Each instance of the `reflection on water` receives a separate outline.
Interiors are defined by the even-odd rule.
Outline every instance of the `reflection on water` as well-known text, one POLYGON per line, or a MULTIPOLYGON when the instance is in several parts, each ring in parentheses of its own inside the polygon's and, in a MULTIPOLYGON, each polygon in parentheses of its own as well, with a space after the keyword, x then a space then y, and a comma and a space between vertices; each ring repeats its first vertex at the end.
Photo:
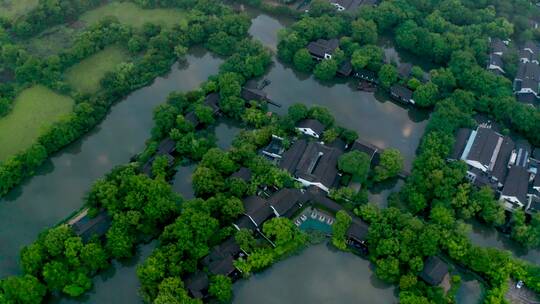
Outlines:
POLYGON ((124 262, 113 261, 113 266, 94 278, 94 285, 92 289, 81 297, 74 299, 63 297, 54 299, 50 302, 56 304, 94 303, 129 303, 131 304, 144 303, 137 292, 140 284, 136 274, 136 266, 141 263, 151 254, 157 243, 156 241, 147 244, 139 246, 136 256, 124 262))
POLYGON ((317 304, 337 303, 344 304, 351 303, 389 304, 398 302, 393 287, 384 283, 377 279, 368 261, 352 254, 332 251, 326 245, 322 244, 307 248, 298 255, 289 258, 275 265, 261 273, 254 275, 247 280, 242 280, 234 285, 234 304, 275 304, 310 303, 317 304))
POLYGON ((493 247, 512 252, 515 256, 527 261, 537 264, 540 264, 540 249, 534 249, 526 250, 507 236, 499 232, 495 229, 482 224, 476 221, 469 223, 473 226, 469 236, 473 244, 484 247, 493 247))
POLYGON ((470 276, 459 273, 462 279, 460 287, 456 295, 456 300, 458 304, 478 304, 482 296, 483 287, 480 282, 476 280, 470 276))
POLYGON ((388 197, 394 192, 399 192, 404 184, 404 180, 396 178, 376 184, 370 188, 368 196, 369 202, 374 204, 381 208, 385 208, 388 207, 388 197))
POLYGON ((234 139, 242 129, 241 124, 232 120, 223 118, 218 121, 218 122, 214 129, 215 135, 217 139, 217 147, 223 150, 226 150, 230 148, 234 139))
POLYGON ((131 156, 143 149, 145 140, 149 138, 152 125, 152 110, 159 104, 165 101, 170 91, 194 89, 211 75, 216 73, 222 60, 199 50, 187 56, 187 63, 183 65, 175 64, 168 75, 158 78, 150 85, 134 92, 125 99, 113 106, 106 119, 80 140, 68 146, 38 169, 37 175, 9 193, 6 197, 0 200, 0 277, 18 273, 17 258, 21 248, 35 240, 39 232, 59 222, 82 205, 82 198, 93 182, 111 170, 114 166, 128 162, 131 156))
POLYGON ((192 176, 197 166, 192 163, 192 164, 180 166, 177 171, 173 179, 173 183, 172 187, 173 191, 174 191, 182 195, 183 198, 187 200, 195 198, 195 194, 192 185, 192 176))

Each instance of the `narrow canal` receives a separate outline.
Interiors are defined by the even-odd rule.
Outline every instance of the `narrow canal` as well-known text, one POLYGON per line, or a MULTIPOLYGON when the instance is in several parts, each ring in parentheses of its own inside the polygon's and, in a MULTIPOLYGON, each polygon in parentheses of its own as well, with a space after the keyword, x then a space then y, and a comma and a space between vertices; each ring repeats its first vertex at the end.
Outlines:
POLYGON ((174 64, 169 74, 156 79, 153 84, 135 91, 124 100, 113 106, 106 119, 91 132, 56 155, 38 170, 38 174, 0 200, 0 277, 19 273, 18 254, 21 248, 35 240, 39 232, 54 225, 82 206, 83 197, 95 180, 101 177, 117 165, 127 163, 132 155, 141 151, 153 125, 152 114, 154 107, 165 101, 168 94, 173 91, 177 91, 195 89, 211 75, 216 73, 222 60, 201 50, 195 50, 188 56, 185 64, 174 64))
POLYGON ((352 254, 330 250, 324 243, 307 248, 298 255, 289 258, 275 265, 261 273, 254 275, 247 280, 242 280, 234 285, 234 304, 249 304, 253 303, 262 304, 315 303, 338 303, 342 304, 353 303, 387 304, 399 302, 394 293, 394 287, 377 279, 368 261, 352 254))
MULTIPOLYGON (((365 92, 356 91, 352 82, 343 80, 330 83, 322 83, 318 81, 311 75, 296 72, 291 68, 274 59, 273 68, 262 78, 270 80, 270 84, 264 89, 272 100, 283 105, 284 107, 271 109, 281 114, 286 113, 288 106, 297 103, 303 103, 309 105, 319 105, 328 108, 334 116, 338 124, 356 131, 361 138, 381 148, 398 148, 404 156, 406 169, 410 169, 419 143, 427 123, 428 113, 410 108, 407 108, 390 101, 387 96, 365 92)), ((260 14, 253 19, 250 34, 267 46, 275 50, 277 45, 277 32, 286 24, 291 22, 286 19, 278 18, 264 14, 260 14)))

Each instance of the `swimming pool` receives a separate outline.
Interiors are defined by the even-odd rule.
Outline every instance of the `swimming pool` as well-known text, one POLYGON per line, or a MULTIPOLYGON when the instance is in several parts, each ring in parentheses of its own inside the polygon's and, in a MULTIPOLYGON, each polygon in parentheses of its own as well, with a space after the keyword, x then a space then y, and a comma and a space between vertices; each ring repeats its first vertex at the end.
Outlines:
POLYGON ((305 221, 300 224, 299 228, 305 231, 315 230, 330 234, 332 233, 332 226, 326 223, 327 222, 322 222, 316 219, 311 219, 313 218, 308 217, 305 221))

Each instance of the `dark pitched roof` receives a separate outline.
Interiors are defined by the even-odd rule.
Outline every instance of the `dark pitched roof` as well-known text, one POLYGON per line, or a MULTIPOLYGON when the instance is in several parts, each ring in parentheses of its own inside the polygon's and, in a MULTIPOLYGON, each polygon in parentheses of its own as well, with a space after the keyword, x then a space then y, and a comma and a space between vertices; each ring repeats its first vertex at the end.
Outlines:
POLYGON ((373 145, 360 139, 358 139, 351 145, 351 150, 355 151, 354 150, 365 153, 368 155, 371 161, 371 165, 373 166, 378 164, 379 162, 380 157, 381 149, 380 149, 373 145))
POLYGON ((523 63, 523 62, 519 64, 518 70, 514 84, 514 90, 519 91, 523 89, 529 89, 533 91, 537 94, 539 93, 540 77, 540 65, 530 62, 523 63))
POLYGON ((186 278, 185 282, 185 286, 189 293, 191 297, 199 299, 203 298, 207 295, 207 291, 209 287, 209 280, 208 275, 204 272, 198 272, 193 274, 186 278))
POLYGON ((341 63, 337 71, 338 76, 342 76, 346 77, 350 76, 353 70, 351 62, 349 60, 345 60, 345 61, 341 63))
POLYGON ((214 114, 220 111, 219 103, 220 97, 218 93, 211 93, 205 97, 204 105, 210 107, 213 111, 214 114))
POLYGON ((539 53, 539 48, 540 48, 538 44, 533 41, 529 40, 530 41, 525 42, 523 49, 528 51, 528 50, 532 51, 532 54, 538 55, 540 52, 539 53))
POLYGON ((289 149, 284 152, 282 159, 279 165, 280 168, 289 171, 290 173, 294 173, 294 171, 302 155, 306 149, 308 143, 305 139, 300 139, 293 143, 293 144, 289 149))
POLYGON ((318 40, 310 42, 307 47, 307 48, 311 55, 320 58, 324 58, 326 53, 327 54, 333 54, 336 49, 338 48, 339 44, 339 40, 337 39, 332 39, 328 40, 322 39, 318 39, 318 40))
POLYGON ((491 54, 489 60, 489 64, 492 65, 497 66, 501 68, 503 68, 504 64, 503 60, 501 56, 496 54, 491 54))
POLYGON ((160 155, 173 153, 176 149, 176 142, 172 139, 169 137, 160 142, 158 146, 158 148, 156 154, 160 155))
POLYGON ((529 174, 526 168, 521 167, 517 166, 512 166, 509 171, 502 191, 502 195, 507 196, 515 197, 521 201, 524 205, 527 200, 528 184, 529 178, 529 174))
POLYGON ((208 265, 208 269, 211 274, 216 275, 222 275, 227 276, 233 272, 234 272, 236 268, 235 267, 233 263, 234 260, 232 256, 228 256, 222 259, 213 261, 208 265))
POLYGON ((255 88, 243 87, 241 92, 241 96, 244 100, 249 101, 253 100, 258 101, 266 101, 268 100, 267 93, 261 90, 255 88))
POLYGON ((284 188, 271 195, 268 202, 276 211, 280 216, 289 217, 293 215, 296 211, 300 209, 303 204, 309 199, 308 195, 297 189, 284 188))
POLYGON ((257 225, 256 227, 255 225, 247 215, 243 215, 233 224, 239 229, 244 229, 253 230, 257 229, 257 225))
POLYGON ((76 235, 80 236, 85 242, 91 239, 92 236, 96 235, 99 237, 103 236, 108 230, 110 226, 111 222, 111 218, 106 211, 101 211, 96 217, 92 218, 87 214, 76 222, 72 224, 72 228, 76 235))
POLYGON ((459 160, 460 159, 472 131, 473 130, 471 130, 467 128, 461 128, 457 131, 454 144, 451 156, 451 159, 459 160))
POLYGON ((337 149, 343 152, 347 147, 347 143, 341 139, 339 138, 335 139, 335 140, 328 144, 329 146, 337 149))
POLYGON ((298 128, 307 128, 312 129, 315 133, 320 134, 325 130, 325 126, 320 122, 318 120, 312 119, 304 119, 300 121, 296 124, 297 129, 298 128))
POLYGON ((284 151, 284 148, 282 143, 282 139, 276 136, 272 135, 272 138, 269 144, 264 148, 261 150, 269 154, 278 155, 282 155, 284 151))
POLYGON ((262 198, 258 196, 249 196, 243 200, 244 208, 245 209, 244 213, 250 217, 254 221, 257 226, 259 226, 272 216, 274 214, 268 203, 262 198))
POLYGON ((355 10, 362 4, 363 0, 331 0, 330 2, 334 4, 336 4, 342 7, 346 10, 355 10))
POLYGON ((441 283, 445 275, 448 274, 448 265, 438 257, 434 256, 430 256, 424 263, 424 267, 421 273, 420 272, 420 277, 425 281, 431 285, 435 286, 441 283))
POLYGON ((348 229, 346 233, 347 237, 350 238, 354 239, 358 241, 367 241, 367 239, 369 227, 366 223, 355 217, 353 217, 352 220, 351 224, 348 229))
POLYGON ((323 207, 327 210, 333 213, 337 213, 338 211, 343 210, 343 207, 339 204, 332 200, 327 197, 327 193, 315 186, 309 186, 306 191, 309 196, 309 200, 316 205, 319 205, 323 207))
POLYGON ((406 102, 410 102, 412 99, 413 95, 413 91, 406 87, 402 85, 398 84, 394 84, 390 89, 390 92, 391 96, 400 101, 406 102))
POLYGON ((533 187, 540 187, 540 173, 537 173, 533 182, 533 187))
POLYGON ((203 264, 207 266, 216 261, 221 260, 229 256, 234 257, 241 253, 241 250, 234 238, 231 237, 226 240, 220 244, 212 248, 210 254, 206 256, 203 260, 203 264))
POLYGON ((328 188, 332 187, 336 180, 338 171, 337 166, 338 159, 342 152, 334 148, 329 147, 316 142, 310 142, 307 146, 298 163, 293 174, 298 177, 311 182, 319 182, 328 188))
POLYGON ((499 140, 502 140, 502 136, 497 133, 491 128, 479 127, 474 138, 474 141, 468 154, 466 159, 477 161, 484 165, 484 166, 489 167, 493 155, 497 146, 499 140))
POLYGON ((499 149, 498 154, 494 166, 492 170, 492 175, 499 181, 503 181, 507 173, 508 169, 508 163, 511 155, 514 148, 514 143, 510 137, 504 137, 501 145, 499 149))
POLYGON ((245 181, 245 182, 249 182, 251 179, 252 175, 251 170, 245 167, 242 167, 236 172, 231 175, 231 177, 233 177, 241 179, 245 181))
POLYGON ((490 45, 490 49, 491 53, 503 53, 507 50, 507 46, 506 45, 501 39, 497 38, 492 38, 491 41, 490 45))

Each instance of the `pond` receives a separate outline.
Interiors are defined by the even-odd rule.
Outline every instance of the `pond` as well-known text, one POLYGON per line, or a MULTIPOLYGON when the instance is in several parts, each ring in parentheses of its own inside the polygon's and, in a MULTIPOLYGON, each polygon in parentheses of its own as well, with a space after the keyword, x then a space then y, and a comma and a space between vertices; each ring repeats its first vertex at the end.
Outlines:
POLYGON ((384 208, 388 207, 388 197, 394 192, 399 192, 405 183, 402 179, 394 179, 386 181, 373 185, 369 190, 368 197, 368 201, 375 204, 380 208, 384 208))
POLYGON ((501 233, 494 228, 485 225, 476 221, 471 222, 472 229, 469 236, 473 244, 484 247, 493 247, 504 250, 507 250, 513 253, 513 255, 524 260, 540 265, 540 249, 531 249, 529 250, 525 249, 507 236, 501 233))
POLYGON ((192 176, 197 166, 196 164, 192 163, 186 165, 182 165, 176 169, 177 171, 172 181, 172 190, 180 194, 184 199, 189 200, 195 198, 195 195, 192 184, 192 176))
POLYGON ((222 118, 217 121, 217 125, 214 128, 214 133, 217 139, 216 143, 217 147, 223 150, 226 150, 230 148, 234 139, 240 132, 243 129, 240 123, 237 122, 230 119, 222 118))
POLYGON ((383 282, 376 278, 371 265, 367 260, 352 254, 331 250, 324 243, 306 248, 299 254, 276 264, 264 272, 254 275, 247 280, 242 280, 234 284, 234 304, 278 304, 301 303, 337 303, 344 304, 351 303, 390 304, 398 301, 394 293, 394 287, 383 282))
POLYGON ((0 277, 18 273, 18 255, 21 248, 35 240, 39 232, 58 223, 82 206, 82 199, 93 183, 117 165, 127 163, 132 156, 142 150, 153 126, 152 115, 154 107, 165 101, 168 94, 173 91, 195 89, 211 75, 216 73, 222 60, 202 50, 195 50, 188 56, 185 64, 174 64, 169 74, 156 79, 153 84, 135 91, 124 100, 114 105, 104 121, 81 139, 67 147, 53 157, 37 170, 38 174, 0 200, 0 264, 0 277))
POLYGON ((155 241, 148 244, 140 245, 135 256, 127 261, 123 262, 113 261, 113 266, 108 269, 94 278, 93 283, 93 288, 81 297, 76 299, 72 299, 65 297, 51 299, 50 303, 57 304, 92 303, 128 303, 132 304, 143 303, 142 299, 137 292, 140 286, 136 273, 137 265, 143 262, 152 252, 156 246, 157 242, 155 241))
MULTIPOLYGON (((282 105, 281 108, 270 108, 280 114, 286 113, 288 106, 297 103, 303 103, 307 105, 319 105, 328 108, 335 118, 338 124, 356 131, 361 138, 383 149, 392 147, 400 150, 405 159, 405 169, 410 170, 419 143, 427 123, 428 113, 394 103, 384 94, 378 94, 356 91, 352 82, 344 80, 327 83, 322 83, 314 79, 312 75, 300 73, 274 59, 273 65, 270 70, 263 78, 272 82, 264 89, 268 94, 270 99, 282 105)), ((253 19, 250 34, 271 48, 275 48, 277 41, 277 32, 283 22, 268 15, 262 14, 253 19)))

